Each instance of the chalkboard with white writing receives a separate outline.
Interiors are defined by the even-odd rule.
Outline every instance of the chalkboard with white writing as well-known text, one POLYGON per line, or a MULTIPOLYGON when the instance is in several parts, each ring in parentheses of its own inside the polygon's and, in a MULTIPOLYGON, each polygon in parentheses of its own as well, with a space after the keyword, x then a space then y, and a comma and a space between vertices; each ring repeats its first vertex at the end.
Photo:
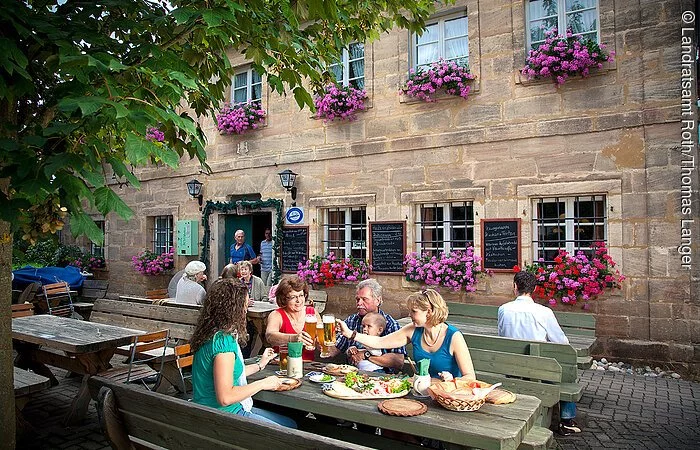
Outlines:
POLYGON ((517 218, 513 219, 481 219, 481 234, 482 264, 485 269, 489 269, 498 272, 512 272, 514 266, 520 266, 521 258, 520 228, 521 224, 520 219, 517 218))
POLYGON ((386 273, 390 274, 403 272, 403 261, 405 253, 405 222, 401 221, 395 222, 370 222, 369 226, 370 230, 370 261, 373 273, 386 273))
POLYGON ((297 272, 299 262, 305 262, 308 258, 308 242, 309 226, 302 227, 284 227, 282 230, 281 255, 281 267, 283 272, 297 272))

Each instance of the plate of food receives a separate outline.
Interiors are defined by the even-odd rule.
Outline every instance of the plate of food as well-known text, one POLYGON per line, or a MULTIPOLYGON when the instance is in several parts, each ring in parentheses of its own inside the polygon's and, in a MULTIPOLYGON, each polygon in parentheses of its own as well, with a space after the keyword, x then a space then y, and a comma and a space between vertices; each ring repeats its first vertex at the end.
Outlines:
POLYGON ((357 372, 357 367, 351 365, 343 364, 340 365, 336 364, 328 364, 321 370, 327 374, 337 376, 344 376, 347 374, 357 372))
POLYGON ((313 374, 310 374, 309 379, 311 381, 317 383, 331 383, 335 381, 336 377, 328 374, 322 373, 317 373, 313 374))
POLYGON ((293 378, 285 377, 279 377, 281 382, 280 386, 274 391, 285 391, 294 389, 298 388, 301 384, 301 380, 293 378))
POLYGON ((373 377, 366 375, 353 372, 347 374, 341 379, 330 383, 331 389, 324 389, 323 392, 332 397, 342 399, 383 399, 403 397, 409 393, 411 388, 411 383, 408 377, 389 376, 379 377, 373 377))

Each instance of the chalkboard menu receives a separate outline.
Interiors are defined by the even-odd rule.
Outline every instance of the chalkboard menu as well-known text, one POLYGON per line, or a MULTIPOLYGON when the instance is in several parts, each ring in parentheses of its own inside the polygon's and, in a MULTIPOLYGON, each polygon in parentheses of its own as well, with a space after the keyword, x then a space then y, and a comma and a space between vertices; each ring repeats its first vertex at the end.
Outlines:
POLYGON ((298 263, 308 260, 308 242, 309 226, 303 227, 282 227, 281 257, 281 268, 283 272, 296 272, 298 267, 298 263))
POLYGON ((520 266, 520 257, 521 253, 520 242, 520 219, 483 219, 481 222, 481 242, 482 256, 483 260, 482 264, 485 269, 490 269, 494 271, 513 271, 513 266, 520 266))
POLYGON ((403 262, 405 251, 405 222, 401 221, 399 222, 370 222, 369 226, 370 230, 370 261, 373 273, 403 273, 403 262))

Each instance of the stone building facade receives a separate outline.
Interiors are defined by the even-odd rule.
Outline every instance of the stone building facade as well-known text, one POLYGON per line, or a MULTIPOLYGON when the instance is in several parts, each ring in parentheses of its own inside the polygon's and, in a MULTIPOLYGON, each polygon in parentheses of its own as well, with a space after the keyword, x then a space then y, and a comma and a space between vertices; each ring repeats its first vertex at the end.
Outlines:
MULTIPOLYGON (((700 366, 700 307, 697 241, 692 242, 692 264, 685 268, 678 250, 681 240, 681 219, 697 219, 690 226, 694 238, 700 236, 697 202, 690 216, 682 216, 681 201, 681 10, 691 2, 598 0, 580 2, 591 9, 598 40, 616 52, 615 60, 588 78, 572 78, 558 89, 550 80, 526 81, 520 74, 529 44, 527 30, 536 24, 528 1, 461 1, 434 16, 439 44, 448 39, 444 22, 467 18, 469 69, 477 76, 468 100, 444 95, 431 104, 397 94, 417 56, 415 36, 397 29, 364 46, 364 80, 368 107, 355 121, 326 123, 299 109, 293 98, 271 94, 263 79, 260 87, 262 106, 269 113, 264 127, 239 136, 220 135, 211 121, 207 125, 209 175, 203 175, 193 161, 184 161, 177 172, 155 167, 137 172, 143 187, 138 191, 125 187, 119 191, 137 215, 128 223, 113 215, 106 218, 106 250, 112 292, 139 294, 168 280, 138 275, 131 267, 131 256, 153 245, 155 222, 161 216, 173 220, 202 220, 197 202, 188 195, 184 183, 195 177, 202 181, 204 201, 229 202, 238 199, 282 199, 287 207, 292 200, 282 187, 277 173, 286 168, 297 172, 298 205, 304 209, 311 255, 324 253, 333 243, 329 242, 329 223, 346 220, 349 231, 357 222, 406 221, 406 251, 417 251, 428 219, 445 215, 437 227, 448 234, 449 215, 466 213, 473 222, 467 236, 480 254, 481 219, 520 218, 522 262, 535 259, 537 220, 545 202, 559 204, 566 219, 576 219, 570 209, 575 203, 593 208, 610 252, 626 279, 622 289, 593 302, 590 311, 597 316, 598 354, 700 366)), ((276 208, 252 210, 241 207, 209 214, 210 278, 215 276, 225 260, 234 228, 249 227, 254 243, 265 226, 276 227, 276 208)), ((498 273, 480 283, 476 293, 446 293, 447 300, 498 305, 512 297, 512 273, 498 273)), ((406 294, 416 288, 398 275, 376 276, 387 289, 387 309, 400 315, 406 294)), ((340 290, 330 308, 342 313, 353 310, 352 290, 340 290)), ((241 56, 230 54, 232 64, 247 75, 248 96, 258 89, 241 56)), ((175 258, 178 269, 198 256, 175 258)), ((697 201, 698 177, 695 170, 691 177, 697 201)), ((361 250, 363 243, 349 242, 348 251, 361 250)), ((562 231, 572 232, 571 223, 564 221, 562 231)))

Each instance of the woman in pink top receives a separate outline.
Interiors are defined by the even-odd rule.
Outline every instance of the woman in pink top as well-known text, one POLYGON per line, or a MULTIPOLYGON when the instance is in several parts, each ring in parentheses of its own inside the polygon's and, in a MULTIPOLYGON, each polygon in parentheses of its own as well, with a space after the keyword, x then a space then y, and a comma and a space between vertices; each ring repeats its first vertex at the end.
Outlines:
MULTIPOLYGON (((305 347, 315 346, 315 339, 304 330, 306 314, 314 314, 318 322, 320 319, 313 306, 306 306, 309 288, 306 282, 295 275, 282 279, 276 290, 276 298, 279 308, 270 313, 267 321, 266 338, 269 343, 274 346, 275 352, 279 352, 279 346, 292 342, 303 342, 305 347)), ((302 358, 310 361, 314 359, 314 350, 303 349, 302 358)))

